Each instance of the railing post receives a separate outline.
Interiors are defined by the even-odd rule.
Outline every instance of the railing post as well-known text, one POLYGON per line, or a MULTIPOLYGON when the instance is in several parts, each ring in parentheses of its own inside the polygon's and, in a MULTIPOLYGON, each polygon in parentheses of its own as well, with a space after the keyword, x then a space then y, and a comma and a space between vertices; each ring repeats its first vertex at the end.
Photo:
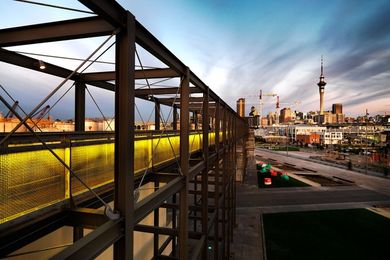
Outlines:
POLYGON ((133 234, 134 196, 133 192, 134 188, 134 147, 133 143, 134 139, 134 96, 135 92, 134 88, 135 48, 135 17, 127 11, 126 22, 126 26, 116 35, 116 79, 115 102, 115 167, 114 171, 115 183, 115 197, 114 202, 115 208, 120 214, 124 218, 123 222, 124 236, 114 244, 114 259, 133 259, 133 234))

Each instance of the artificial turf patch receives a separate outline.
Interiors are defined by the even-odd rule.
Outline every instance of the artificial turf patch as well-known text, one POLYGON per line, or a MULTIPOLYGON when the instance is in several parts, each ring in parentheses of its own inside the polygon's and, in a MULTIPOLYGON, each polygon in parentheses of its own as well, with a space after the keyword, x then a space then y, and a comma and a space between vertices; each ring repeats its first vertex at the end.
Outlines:
POLYGON ((258 184, 259 188, 268 188, 287 187, 302 187, 311 186, 307 184, 297 180, 289 176, 288 180, 284 179, 281 175, 273 176, 267 173, 258 173, 258 184), (271 178, 273 184, 269 185, 265 185, 264 182, 264 178, 268 178, 266 177, 271 178))
POLYGON ((390 259, 390 219, 384 217, 365 209, 348 209, 346 210, 335 210, 265 214, 263 216, 264 232, 266 244, 267 260, 281 259, 390 259))

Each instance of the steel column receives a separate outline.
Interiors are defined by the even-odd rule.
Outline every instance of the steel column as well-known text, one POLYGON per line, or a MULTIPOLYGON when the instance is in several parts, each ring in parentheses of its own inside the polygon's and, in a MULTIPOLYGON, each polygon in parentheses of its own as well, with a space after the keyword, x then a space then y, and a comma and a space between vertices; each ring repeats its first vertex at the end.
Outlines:
POLYGON ((115 110, 115 167, 114 171, 115 181, 115 198, 114 202, 115 208, 121 215, 124 219, 123 223, 124 235, 121 239, 114 244, 114 259, 133 259, 133 240, 134 196, 133 192, 134 186, 134 146, 133 142, 134 138, 134 89, 135 45, 135 17, 127 11, 126 16, 126 26, 116 37, 116 73, 115 110))
POLYGON ((229 256, 230 250, 230 244, 231 218, 230 196, 231 186, 231 141, 230 137, 231 131, 231 114, 227 112, 227 156, 226 160, 227 173, 226 171, 227 179, 226 202, 227 214, 226 222, 227 226, 227 234, 226 238, 227 240, 226 245, 227 257, 229 256))
MULTIPOLYGON (((154 258, 156 258, 158 256, 159 246, 159 235, 158 233, 154 233, 153 238, 154 242, 153 243, 154 258)), ((157 207, 154 211, 154 227, 159 227, 159 207, 157 207)), ((155 189, 153 190, 157 191, 159 186, 159 183, 157 179, 154 183, 155 189)))
POLYGON ((172 125, 173 129, 173 130, 177 130, 177 120, 178 118, 177 107, 175 104, 173 107, 173 124, 172 122, 173 126, 172 125))
POLYGON ((179 259, 184 260, 188 259, 188 197, 189 175, 189 93, 189 70, 187 67, 186 70, 181 81, 180 92, 181 101, 180 118, 180 163, 181 173, 185 178, 185 183, 184 187, 180 190, 179 195, 179 234, 178 238, 179 252, 179 259))
POLYGON ((233 119, 233 134, 234 146, 233 150, 234 154, 233 164, 234 162, 233 177, 233 192, 232 196, 233 204, 233 226, 236 227, 236 190, 237 166, 237 138, 236 131, 237 119, 235 116, 233 119))
POLYGON ((198 130, 198 112, 196 111, 193 112, 194 126, 195 130, 198 130))
POLYGON ((227 175, 226 177, 228 169, 227 162, 227 152, 226 154, 227 138, 226 134, 227 128, 227 113, 226 108, 227 107, 223 106, 222 130, 222 138, 223 152, 222 159, 223 157, 222 168, 222 194, 221 194, 223 202, 222 203, 222 249, 223 254, 222 256, 224 260, 227 257, 226 250, 226 199, 227 175))
POLYGON ((154 110, 155 114, 155 130, 160 130, 160 111, 161 107, 158 101, 155 101, 155 112, 154 110))
POLYGON ((215 188, 214 202, 215 210, 214 233, 214 259, 217 260, 219 259, 219 211, 220 205, 219 201, 220 195, 219 197, 220 189, 219 185, 220 181, 220 177, 219 179, 220 173, 219 164, 220 156, 219 158, 220 140, 219 136, 220 130, 220 104, 219 99, 217 102, 216 100, 215 121, 215 142, 216 160, 214 166, 214 175, 215 188))
MULTIPOLYGON (((172 227, 173 229, 177 229, 177 210, 178 209, 174 208, 172 210, 172 227)), ((172 239, 172 255, 175 256, 176 256, 177 236, 172 239)), ((176 204, 177 200, 177 195, 175 192, 172 197, 172 203, 175 204, 176 204)))
POLYGON ((202 147, 204 163, 204 169, 202 172, 202 181, 201 186, 202 198, 201 196, 202 202, 201 201, 202 208, 202 232, 206 239, 204 245, 202 255, 202 259, 208 259, 208 254, 207 250, 208 246, 208 174, 209 168, 208 164, 209 150, 209 140, 208 136, 209 132, 209 128, 208 124, 209 120, 209 113, 208 109, 209 103, 209 97, 208 93, 203 93, 203 102, 202 125, 202 141, 203 139, 202 147))
MULTIPOLYGON (((85 131, 85 89, 86 87, 84 83, 78 81, 75 85, 75 131, 85 131)), ((78 240, 84 236, 84 231, 83 227, 74 226, 73 229, 73 242, 77 241, 78 240)))
POLYGON ((85 131, 85 89, 86 87, 84 83, 80 82, 76 82, 75 87, 75 131, 85 131))

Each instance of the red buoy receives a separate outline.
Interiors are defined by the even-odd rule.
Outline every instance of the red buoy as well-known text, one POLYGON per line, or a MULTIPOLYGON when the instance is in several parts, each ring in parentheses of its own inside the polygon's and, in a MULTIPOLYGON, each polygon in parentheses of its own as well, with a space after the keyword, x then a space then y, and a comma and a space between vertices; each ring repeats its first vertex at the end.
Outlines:
POLYGON ((271 185, 272 183, 272 179, 270 178, 264 178, 264 184, 267 185, 271 185))

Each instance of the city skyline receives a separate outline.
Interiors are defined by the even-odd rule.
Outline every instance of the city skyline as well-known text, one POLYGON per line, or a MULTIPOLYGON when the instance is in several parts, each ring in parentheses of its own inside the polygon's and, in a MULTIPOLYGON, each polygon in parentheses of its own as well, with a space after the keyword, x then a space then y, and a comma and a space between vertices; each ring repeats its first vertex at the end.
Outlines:
MULTIPOLYGON (((390 92, 387 83, 390 78, 390 53, 388 47, 390 43, 389 18, 390 4, 386 1, 367 1, 344 2, 336 1, 297 1, 293 3, 286 1, 241 1, 237 3, 233 1, 213 1, 209 2, 189 1, 152 1, 147 5, 141 2, 118 1, 128 9, 165 45, 171 50, 233 108, 237 99, 244 96, 248 103, 252 101, 244 95, 257 96, 260 90, 277 93, 283 102, 302 101, 298 110, 306 112, 319 110, 318 83, 320 56, 324 54, 324 70, 327 81, 324 110, 330 110, 333 103, 342 103, 346 115, 356 116, 364 114, 366 107, 373 115, 390 109, 390 92), (155 10, 159 10, 158 17, 155 10)), ((83 17, 88 15, 10 1, 3 1, 0 6, 6 13, 0 24, 1 29, 29 23, 39 23, 69 18, 83 17), (31 15, 44 11, 46 16, 31 15), (18 9, 18 14, 12 11, 18 9)), ((0 63, 1 84, 11 91, 21 87, 16 84, 33 85, 37 90, 33 93, 13 92, 23 103, 27 108, 39 102, 39 97, 44 95, 58 83, 58 79, 44 75, 37 79, 37 73, 21 69, 24 76, 20 81, 20 72, 13 73, 13 67, 0 63)), ((50 54, 74 57, 86 50, 93 50, 103 39, 94 40, 88 39, 85 43, 69 42, 59 43, 60 47, 55 49, 45 48, 50 54)), ((91 88, 97 100, 108 116, 113 115, 113 94, 91 88)), ((73 111, 63 112, 74 98, 67 96, 53 113, 63 119, 73 117, 73 111)), ((20 46, 9 49, 41 53, 43 48, 54 44, 20 46)), ((50 3, 58 4, 85 10, 78 2, 51 1, 50 3)), ((86 105, 90 117, 99 116, 93 104, 86 105)), ((77 63, 62 61, 58 64, 63 64, 73 69, 77 63)), ((150 60, 146 56, 144 65, 156 65, 156 61, 150 60)), ((104 60, 113 61, 113 51, 105 55, 104 60)), ((273 103, 264 107, 264 112, 275 110, 273 103)), ((253 98, 254 104, 259 99, 253 98)))

